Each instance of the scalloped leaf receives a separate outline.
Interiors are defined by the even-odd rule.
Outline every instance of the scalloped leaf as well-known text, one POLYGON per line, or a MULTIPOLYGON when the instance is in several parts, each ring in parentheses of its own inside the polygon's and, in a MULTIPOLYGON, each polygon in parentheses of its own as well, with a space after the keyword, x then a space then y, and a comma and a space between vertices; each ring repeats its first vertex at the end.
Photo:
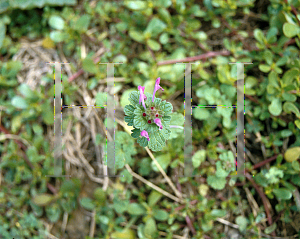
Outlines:
POLYGON ((144 137, 139 137, 137 141, 140 145, 141 147, 145 147, 149 144, 147 143, 151 141, 146 141, 148 140, 144 137))
POLYGON ((134 112, 135 108, 131 105, 126 105, 124 109, 125 114, 128 116, 133 116, 134 114, 134 112))
POLYGON ((129 126, 133 126, 134 120, 133 116, 126 116, 125 115, 124 120, 128 125, 129 126))
POLYGON ((164 101, 163 101, 160 106, 160 109, 164 111, 166 115, 167 114, 171 114, 173 109, 173 107, 171 103, 164 101))
POLYGON ((167 125, 169 125, 171 121, 171 116, 163 116, 162 119, 167 125))
POLYGON ((154 102, 155 107, 159 107, 160 103, 161 105, 162 99, 158 98, 157 97, 156 99, 155 97, 154 102))
POLYGON ((149 125, 146 130, 147 130, 150 139, 149 144, 148 148, 149 147, 152 151, 158 151, 162 150, 165 145, 166 145, 166 141, 169 137, 170 133, 171 132, 163 121, 162 120, 163 129, 161 130, 159 130, 158 126, 153 124, 149 125))
POLYGON ((147 127, 148 123, 147 122, 143 117, 139 115, 135 115, 133 120, 133 124, 135 128, 137 128, 141 130, 143 130, 147 127))
POLYGON ((139 105, 139 93, 138 91, 134 91, 130 94, 129 99, 130 102, 133 106, 138 105, 139 105))
POLYGON ((134 138, 138 138, 140 135, 141 131, 140 130, 135 128, 135 129, 132 130, 132 132, 131 136, 134 138))

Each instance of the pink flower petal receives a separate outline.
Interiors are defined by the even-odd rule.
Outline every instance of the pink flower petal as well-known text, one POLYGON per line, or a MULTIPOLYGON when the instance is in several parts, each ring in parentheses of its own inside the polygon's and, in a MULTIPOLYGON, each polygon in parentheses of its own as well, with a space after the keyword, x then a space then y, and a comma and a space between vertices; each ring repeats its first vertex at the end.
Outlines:
POLYGON ((163 92, 165 90, 159 85, 160 83, 160 77, 156 79, 154 90, 153 95, 152 102, 154 102, 154 100, 155 94, 157 90, 162 89, 163 92))
POLYGON ((148 132, 146 130, 142 130, 144 131, 141 131, 141 136, 146 138, 148 142, 149 140, 150 142, 150 139, 148 135, 148 132))

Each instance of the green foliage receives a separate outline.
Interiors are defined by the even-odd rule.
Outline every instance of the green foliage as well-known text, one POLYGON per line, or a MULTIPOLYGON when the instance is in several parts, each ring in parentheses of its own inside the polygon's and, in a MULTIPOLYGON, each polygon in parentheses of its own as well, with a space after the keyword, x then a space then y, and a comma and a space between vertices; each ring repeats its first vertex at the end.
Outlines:
MULTIPOLYGON (((234 156, 228 151, 235 140, 236 126, 236 108, 204 108, 205 105, 236 106, 236 66, 227 64, 233 62, 252 62, 252 65, 245 65, 245 134, 247 158, 246 168, 269 199, 275 211, 272 218, 283 211, 277 222, 263 229, 266 234, 276 232, 278 237, 283 230, 282 222, 291 224, 291 216, 298 213, 297 201, 295 191, 300 185, 299 145, 300 114, 299 89, 299 69, 300 27, 291 5, 299 12, 299 1, 272 0, 260 6, 266 11, 257 14, 257 4, 253 1, 204 1, 200 5, 192 1, 96 1, 84 2, 74 8, 62 5, 75 5, 76 1, 5 1, 0 2, 0 51, 2 56, 0 66, 0 84, 1 126, 29 144, 24 153, 35 168, 31 170, 24 160, 23 151, 12 139, 1 139, 0 150, 1 154, 0 233, 4 238, 47 238, 46 230, 40 219, 59 224, 65 211, 71 216, 78 206, 96 211, 96 225, 95 238, 159 238, 159 231, 165 232, 168 239, 181 234, 187 214, 196 221, 192 222, 197 234, 194 238, 201 238, 208 234, 211 238, 226 238, 214 221, 229 212, 245 237, 250 229, 256 230, 266 217, 262 204, 256 217, 248 210, 249 204, 242 188, 233 186, 240 178, 227 180, 235 171, 234 156), (50 144, 45 139, 49 126, 53 126, 53 87, 48 88, 39 83, 35 90, 25 83, 19 83, 23 75, 16 77, 25 64, 11 59, 25 45, 19 39, 30 41, 43 40, 43 46, 51 48, 79 63, 85 74, 88 90, 98 90, 98 80, 106 77, 105 71, 93 60, 100 45, 110 49, 101 55, 101 62, 121 62, 126 63, 115 68, 115 75, 123 78, 123 82, 116 82, 115 91, 126 114, 125 120, 129 126, 134 126, 131 136, 124 132, 116 131, 116 167, 123 177, 105 191, 99 186, 92 196, 79 196, 81 186, 79 180, 58 180, 59 191, 56 196, 48 191, 47 183, 51 180, 42 176, 52 174, 50 144), (230 52, 230 56, 209 57, 192 67, 193 76, 192 89, 193 105, 199 105, 192 110, 193 148, 192 162, 195 172, 208 179, 199 186, 199 181, 193 178, 178 179, 181 186, 198 186, 199 194, 189 195, 186 201, 197 199, 197 203, 178 210, 178 206, 161 194, 140 183, 126 170, 122 169, 127 162, 135 172, 151 181, 158 172, 151 158, 147 157, 134 143, 134 138, 143 147, 147 146, 154 151, 162 151, 155 157, 166 172, 173 176, 176 169, 182 169, 184 138, 183 130, 179 128, 169 128, 169 125, 184 126, 184 109, 182 92, 184 68, 184 64, 157 65, 157 62, 195 56, 224 48, 230 52), (144 85, 148 94, 152 90, 156 76, 162 77, 165 92, 155 103, 169 115, 161 119, 166 130, 158 131, 158 125, 145 123, 140 115, 144 109, 138 104, 139 96, 136 92, 137 85, 144 85), (250 166, 278 154, 268 167, 264 165, 253 170, 250 166), (227 189, 232 196, 221 202, 216 196, 220 193, 226 198, 227 189), (149 131, 150 142, 140 135, 142 129, 149 131), (138 230, 127 229, 121 223, 136 225, 138 230), (170 101, 178 111, 173 113, 168 101, 163 105, 164 100, 170 101), (242 13, 247 21, 242 21, 238 12, 242 13), (87 52, 86 58, 82 59, 84 48, 87 52), (248 152, 255 160, 248 158, 248 152), (239 216, 243 209, 245 216, 239 216), (220 43, 213 38, 221 39, 220 43)), ((63 72, 63 91, 66 102, 76 98, 76 82, 69 83, 63 72)), ((105 93, 97 92, 96 105, 106 105, 107 97, 105 93)), ((244 181, 256 200, 260 201, 254 187, 244 181)), ((105 143, 105 137, 96 134, 97 147, 105 143)), ((153 180, 155 184, 165 190, 170 191, 162 182, 153 180)), ((49 74, 40 81, 53 82, 53 75, 49 74)), ((153 96, 148 95, 147 107, 153 96)), ((72 73, 77 71, 71 63, 72 73)))

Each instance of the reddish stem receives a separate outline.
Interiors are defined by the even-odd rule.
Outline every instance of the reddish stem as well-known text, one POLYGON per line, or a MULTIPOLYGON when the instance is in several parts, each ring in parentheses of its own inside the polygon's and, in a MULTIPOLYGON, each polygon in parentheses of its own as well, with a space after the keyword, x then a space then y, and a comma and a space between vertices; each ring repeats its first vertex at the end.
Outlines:
POLYGON ((187 215, 185 219, 186 219, 187 224, 193 235, 196 235, 196 232, 194 227, 189 216, 187 215))
MULTIPOLYGON (((268 203, 267 202, 268 200, 266 196, 263 191, 261 191, 259 187, 255 182, 251 175, 248 173, 246 173, 246 177, 251 183, 258 193, 262 200, 263 201, 263 205, 265 209, 269 226, 272 225, 272 217, 270 211, 268 207, 268 203)), ((272 236, 276 236, 275 231, 272 234, 272 236)))
MULTIPOLYGON (((83 71, 85 70, 81 69, 78 71, 70 77, 69 76, 68 82, 71 82, 77 78, 85 72, 83 71)), ((95 64, 99 62, 100 61, 100 57, 97 57, 93 60, 95 64)))
POLYGON ((215 52, 211 51, 197 56, 189 57, 181 59, 169 60, 158 62, 157 65, 163 65, 172 64, 180 62, 191 62, 204 59, 221 55, 226 56, 231 54, 230 51, 225 51, 215 52))
POLYGON ((270 158, 256 164, 252 167, 253 170, 259 168, 268 163, 276 159, 278 155, 275 155, 270 158))

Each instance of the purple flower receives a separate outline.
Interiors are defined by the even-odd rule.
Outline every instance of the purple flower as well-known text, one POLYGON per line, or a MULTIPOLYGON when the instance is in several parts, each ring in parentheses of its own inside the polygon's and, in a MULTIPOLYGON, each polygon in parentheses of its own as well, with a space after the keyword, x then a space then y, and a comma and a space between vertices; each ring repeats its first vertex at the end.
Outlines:
POLYGON ((147 141, 150 141, 148 134, 149 133, 145 130, 144 130, 142 131, 141 132, 141 136, 147 138, 147 141))
POLYGON ((154 122, 158 127, 159 125, 159 129, 160 131, 163 127, 160 119, 159 118, 155 118, 154 121, 154 122))
POLYGON ((142 101, 142 104, 146 111, 145 103, 144 100, 147 99, 147 98, 144 93, 145 87, 139 86, 138 85, 138 89, 140 92, 139 104, 141 104, 142 101))
POLYGON ((156 79, 154 90, 153 95, 152 102, 154 102, 154 99, 156 91, 160 89, 161 88, 163 92, 165 90, 159 85, 160 83, 160 77, 156 79))

